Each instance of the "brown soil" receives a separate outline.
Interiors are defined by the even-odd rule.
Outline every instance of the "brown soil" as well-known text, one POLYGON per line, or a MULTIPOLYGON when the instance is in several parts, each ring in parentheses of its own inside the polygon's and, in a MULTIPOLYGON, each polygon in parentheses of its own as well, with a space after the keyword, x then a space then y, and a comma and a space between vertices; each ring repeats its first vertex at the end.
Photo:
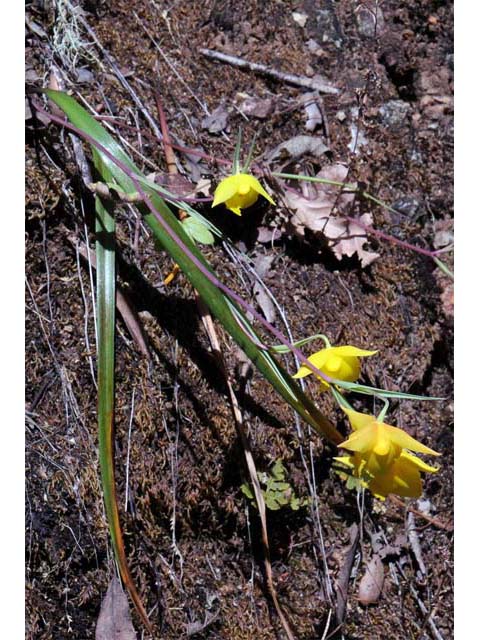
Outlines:
MULTIPOLYGON (((205 3, 121 0, 82 3, 85 18, 157 121, 152 88, 158 80, 172 135, 217 157, 231 159, 239 125, 248 143, 257 132, 257 156, 295 135, 307 134, 303 107, 293 107, 303 90, 205 59, 197 52, 201 46, 221 50, 285 72, 326 76, 341 92, 323 98, 330 139, 330 155, 320 162, 347 162, 350 177, 401 212, 394 214, 365 202, 355 202, 355 212, 370 211, 376 228, 419 246, 433 246, 435 232, 452 227, 452 4, 435 0, 382 2, 383 19, 369 36, 369 3, 209 0, 205 3), (245 120, 232 106, 238 92, 275 99, 278 108, 266 118, 245 120), (225 136, 202 130, 200 121, 223 102, 231 111, 225 136), (360 107, 359 127, 368 142, 354 154, 348 150, 353 109, 360 107), (381 107, 395 99, 405 111, 399 123, 381 107), (134 11, 168 58, 168 64, 136 21, 134 11), (304 28, 293 20, 292 10, 308 16, 304 28)), ((271 639, 285 637, 264 585, 258 516, 239 488, 247 476, 224 382, 213 361, 189 284, 181 274, 166 288, 162 281, 173 265, 124 206, 119 209, 119 280, 142 323, 152 356, 150 363, 133 342, 122 320, 118 320, 116 399, 116 471, 126 545, 134 576, 159 638, 271 639), (123 513, 128 453, 128 511, 123 513)), ((99 481, 96 427, 95 342, 89 269, 67 238, 73 235, 92 244, 92 201, 81 185, 69 137, 57 128, 27 121, 27 503, 27 638, 32 639, 94 638, 100 606, 114 570, 99 481)), ((252 257, 275 257, 264 280, 282 307, 295 340, 321 331, 338 342, 380 349, 377 358, 366 361, 364 379, 372 385, 446 398, 445 402, 392 404, 390 419, 442 454, 441 472, 425 479, 423 503, 436 521, 449 524, 452 518, 452 331, 450 282, 429 258, 387 242, 369 242, 381 257, 364 270, 355 258, 338 261, 312 238, 306 243, 286 235, 274 244, 260 244, 244 224, 274 224, 276 212, 261 207, 239 221, 224 211, 212 214, 207 204, 201 209, 252 257)), ((268 512, 274 582, 297 639, 322 638, 332 607, 328 600, 326 570, 333 585, 344 565, 351 524, 360 520, 356 497, 331 470, 331 454, 317 437, 300 437, 291 411, 258 374, 253 374, 242 401, 258 469, 266 470, 281 457, 297 496, 310 495, 302 456, 312 456, 324 549, 321 545, 319 525, 309 508, 268 512)), ((421 575, 411 547, 398 541, 406 532, 406 511, 390 501, 379 503, 366 496, 365 523, 398 547, 385 561, 386 577, 380 601, 367 607, 358 603, 358 585, 372 550, 365 532, 351 572, 344 637, 353 639, 452 638, 452 532, 415 516, 426 576, 421 575)), ((27 79, 39 86, 53 63, 65 73, 66 84, 104 114, 113 113, 141 130, 140 139, 131 128, 116 129, 153 164, 144 169, 166 171, 162 147, 152 139, 152 131, 95 46, 80 48, 75 66, 87 70, 77 81, 66 50, 54 45, 63 3, 30 2, 27 35, 27 79)), ((218 245, 204 252, 224 280, 251 300, 251 283, 243 286, 236 267, 218 245)), ((219 330, 232 372, 238 381, 239 355, 233 343, 219 330)), ((342 415, 309 383, 309 393, 346 430, 342 415)), ((202 173, 217 182, 222 171, 213 162, 202 161, 202 173)), ((319 170, 318 162, 300 164, 296 171, 319 170)), ((368 410, 368 403, 360 400, 354 406, 368 410)), ((81 30, 82 42, 92 39, 81 30)))

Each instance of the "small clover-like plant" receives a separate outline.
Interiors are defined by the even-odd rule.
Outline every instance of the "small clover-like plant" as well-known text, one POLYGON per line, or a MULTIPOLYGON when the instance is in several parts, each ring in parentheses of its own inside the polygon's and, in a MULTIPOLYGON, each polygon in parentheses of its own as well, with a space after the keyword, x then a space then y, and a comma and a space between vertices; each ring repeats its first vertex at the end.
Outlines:
MULTIPOLYGON (((286 471, 282 460, 278 459, 273 466, 270 473, 262 472, 258 473, 259 482, 263 486, 262 491, 266 506, 270 510, 275 511, 287 506, 294 511, 296 511, 303 507, 308 506, 310 498, 299 498, 296 494, 290 483, 286 479, 286 471)), ((243 483, 240 488, 244 495, 251 501, 255 501, 253 490, 249 484, 243 483)))

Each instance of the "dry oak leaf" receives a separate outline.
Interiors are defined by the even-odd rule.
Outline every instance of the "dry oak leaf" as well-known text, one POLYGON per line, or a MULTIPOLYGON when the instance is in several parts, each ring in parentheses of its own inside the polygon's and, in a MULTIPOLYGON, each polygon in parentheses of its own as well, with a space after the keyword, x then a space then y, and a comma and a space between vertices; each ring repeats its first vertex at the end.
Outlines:
POLYGON ((381 558, 376 553, 367 564, 364 575, 360 581, 358 592, 358 599, 361 604, 368 605, 376 603, 379 599, 382 592, 385 576, 385 570, 381 558))
POLYGON ((114 576, 110 583, 105 597, 102 603, 99 617, 97 621, 95 636, 95 640, 136 640, 137 637, 130 617, 128 600, 118 579, 114 576))
MULTIPOLYGON (((367 242, 367 237, 363 228, 338 214, 333 216, 334 207, 340 213, 354 200, 354 194, 346 192, 340 193, 338 186, 316 183, 308 198, 307 186, 304 182, 304 196, 288 190, 285 195, 285 199, 289 207, 295 212, 290 221, 294 231, 299 237, 304 237, 306 229, 324 237, 335 256, 340 261, 343 256, 352 257, 356 252, 363 268, 367 266, 380 256, 379 254, 365 250, 364 246, 367 242)), ((319 172, 316 177, 322 178, 338 182, 344 182, 347 176, 348 170, 344 165, 336 164, 328 167, 319 172)), ((357 219, 365 225, 372 225, 372 219, 371 214, 363 214, 357 219)))

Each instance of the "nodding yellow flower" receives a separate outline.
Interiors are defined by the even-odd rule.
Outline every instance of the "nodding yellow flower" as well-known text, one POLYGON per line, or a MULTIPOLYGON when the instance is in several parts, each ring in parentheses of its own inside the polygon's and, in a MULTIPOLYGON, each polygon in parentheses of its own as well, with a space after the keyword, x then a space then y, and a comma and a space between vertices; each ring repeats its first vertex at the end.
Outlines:
POLYGON ((403 449, 436 456, 441 455, 417 441, 403 430, 378 421, 374 416, 363 414, 349 409, 343 408, 349 419, 354 431, 347 440, 339 444, 339 447, 358 453, 365 462, 365 469, 374 477, 387 471, 395 460, 399 459, 403 449))
MULTIPOLYGON (((308 361, 323 373, 332 378, 348 382, 354 382, 358 380, 361 366, 359 358, 375 355, 378 351, 368 351, 352 346, 347 345, 338 347, 328 347, 323 349, 309 357, 308 361)), ((302 364, 298 371, 292 378, 302 378, 313 373, 306 365, 302 364)), ((328 383, 317 376, 321 384, 321 390, 323 391, 331 387, 328 383)))
POLYGON ((349 419, 354 431, 347 440, 338 445, 354 453, 334 459, 351 469, 351 475, 360 481, 361 486, 367 487, 378 498, 383 500, 391 493, 406 497, 419 497, 422 491, 421 472, 436 473, 438 469, 427 464, 408 451, 438 456, 440 454, 420 443, 401 429, 378 421, 374 416, 363 414, 349 409, 343 408, 349 419))
POLYGON ((248 174, 242 173, 238 173, 222 180, 215 191, 212 208, 223 202, 227 208, 237 215, 241 216, 241 210, 252 206, 257 200, 260 194, 275 206, 275 203, 256 178, 248 174))
MULTIPOLYGON (((420 472, 436 473, 438 469, 427 464, 415 456, 403 450, 400 455, 384 472, 373 476, 366 471, 366 463, 359 453, 355 453, 351 456, 341 456, 333 459, 350 469, 351 476, 357 479, 361 486, 369 489, 376 498, 384 501, 389 494, 394 494, 404 497, 420 497, 422 493, 422 481, 420 472)), ((343 472, 337 471, 343 477, 343 472)))
POLYGON ((385 472, 374 477, 369 485, 369 490, 378 498, 383 500, 391 493, 404 497, 420 497, 422 493, 422 483, 420 471, 425 472, 436 473, 439 469, 428 465, 417 457, 403 450, 400 455, 385 472))

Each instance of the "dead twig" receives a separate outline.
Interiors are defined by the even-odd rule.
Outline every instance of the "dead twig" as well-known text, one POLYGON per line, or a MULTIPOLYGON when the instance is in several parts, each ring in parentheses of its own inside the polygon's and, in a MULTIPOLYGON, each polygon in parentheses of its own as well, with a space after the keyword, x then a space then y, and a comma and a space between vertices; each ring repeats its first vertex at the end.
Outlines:
POLYGON ((219 61, 242 69, 246 69, 255 73, 268 76, 286 83, 331 95, 336 95, 340 91, 335 87, 325 83, 320 80, 283 72, 272 69, 262 64, 254 63, 241 58, 209 49, 201 48, 198 51, 203 55, 211 59, 219 61))
POLYGON ((421 518, 422 518, 434 526, 438 528, 443 529, 449 532, 453 530, 453 526, 451 522, 444 522, 426 514, 408 505, 398 497, 394 495, 390 495, 389 500, 396 505, 401 507, 421 518))
POLYGON ((338 625, 341 626, 344 622, 346 610, 349 581, 358 543, 360 536, 358 525, 355 523, 350 526, 350 544, 345 554, 344 563, 338 575, 336 589, 337 596, 336 615, 336 620, 338 625))
MULTIPOLYGON (((112 57, 102 45, 98 39, 96 34, 82 15, 78 15, 78 20, 94 42, 105 59, 111 67, 115 75, 124 89, 129 93, 136 106, 150 125, 153 131, 158 138, 161 139, 161 135, 157 125, 144 105, 130 84, 122 73, 112 57)), ((71 9, 72 5, 67 0, 67 4, 71 9)))
POLYGON ((261 522, 262 536, 262 544, 264 552, 264 562, 267 587, 276 611, 289 640, 295 640, 287 620, 280 606, 274 584, 270 558, 266 513, 266 507, 248 437, 244 429, 243 418, 232 384, 210 313, 197 294, 197 302, 203 323, 212 346, 212 351, 219 367, 224 376, 228 390, 236 427, 242 443, 246 462, 252 484, 261 522))
POLYGON ((407 533, 409 542, 413 553, 417 562, 420 572, 423 578, 427 572, 423 559, 422 551, 413 513, 409 511, 407 518, 407 533))

